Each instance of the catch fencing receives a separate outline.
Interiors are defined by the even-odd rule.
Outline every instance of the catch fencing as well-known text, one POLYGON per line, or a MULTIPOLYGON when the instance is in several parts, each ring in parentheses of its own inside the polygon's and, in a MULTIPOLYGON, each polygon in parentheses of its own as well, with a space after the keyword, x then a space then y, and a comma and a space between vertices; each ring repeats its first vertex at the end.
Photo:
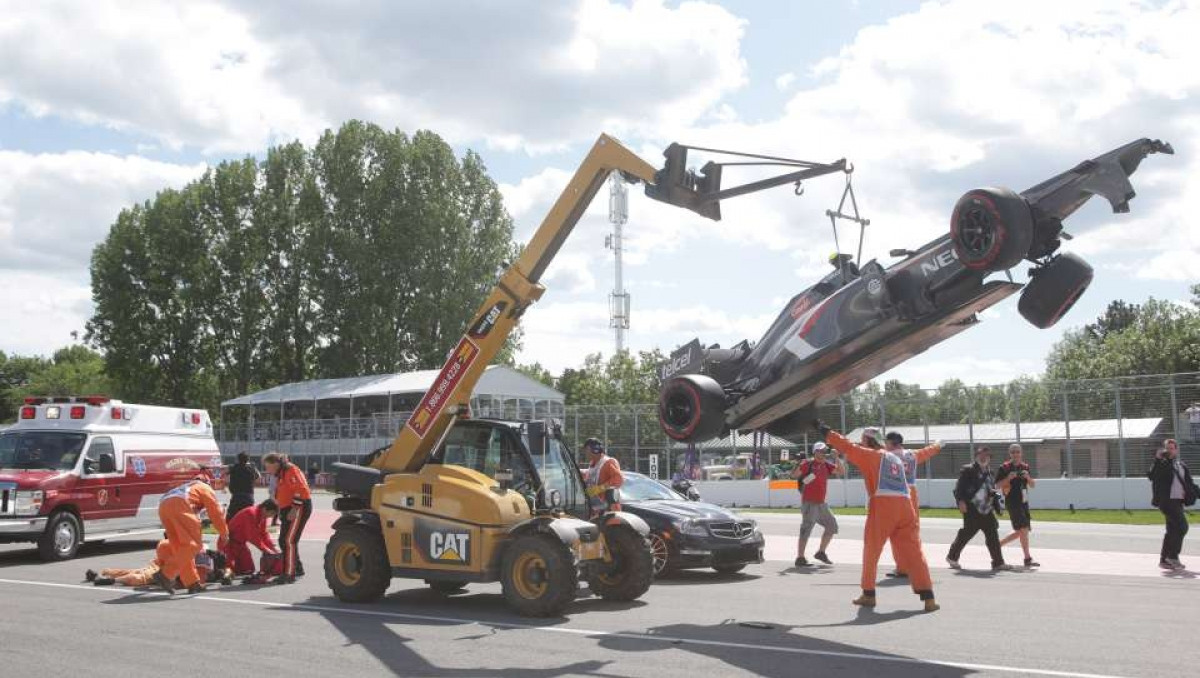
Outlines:
MULTIPOLYGON (((869 426, 902 432, 909 448, 942 440, 944 451, 923 467, 921 477, 936 479, 955 478, 958 468, 971 461, 974 449, 987 444, 998 464, 1011 443, 1020 443, 1036 478, 1118 478, 1144 476, 1155 452, 1168 437, 1179 440, 1183 458, 1194 468, 1200 468, 1200 372, 1110 379, 1051 382, 1030 380, 1001 386, 861 389, 820 406, 816 414, 830 426, 847 433, 869 426)), ((601 439, 623 467, 662 478, 722 479, 784 477, 799 455, 816 441, 811 434, 790 441, 763 433, 745 432, 691 446, 670 441, 658 425, 656 405, 568 406, 562 423, 565 440, 575 450, 589 437, 601 439)), ((327 420, 296 420, 218 425, 218 438, 226 457, 244 451, 256 457, 274 449, 287 453, 299 464, 328 470, 334 461, 355 461, 392 440, 406 419, 406 414, 327 420)))

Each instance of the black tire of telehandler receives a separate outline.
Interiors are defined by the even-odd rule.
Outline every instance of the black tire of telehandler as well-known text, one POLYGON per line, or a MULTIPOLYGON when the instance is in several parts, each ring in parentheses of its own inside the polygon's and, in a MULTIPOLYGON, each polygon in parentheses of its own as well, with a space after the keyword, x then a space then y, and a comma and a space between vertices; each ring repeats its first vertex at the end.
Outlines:
POLYGON ((653 559, 648 540, 629 527, 621 526, 605 529, 604 536, 616 565, 616 571, 611 574, 594 574, 589 579, 589 586, 595 594, 607 600, 624 601, 631 601, 640 597, 649 589, 654 577, 653 559))
POLYGON ((431 589, 439 593, 446 594, 453 594, 466 588, 468 582, 460 581, 447 581, 425 580, 431 589))
POLYGON ((356 524, 343 527, 336 530, 327 545, 324 566, 326 582, 336 597, 343 602, 360 603, 373 602, 382 598, 390 585, 391 569, 382 535, 370 526, 356 524))
POLYGON ((558 616, 577 596, 578 574, 572 557, 567 547, 558 538, 543 534, 531 534, 517 538, 507 549, 503 561, 501 577, 502 592, 508 605, 520 615, 530 617, 547 617, 558 616), (538 577, 544 578, 544 588, 530 577, 539 569, 538 577))

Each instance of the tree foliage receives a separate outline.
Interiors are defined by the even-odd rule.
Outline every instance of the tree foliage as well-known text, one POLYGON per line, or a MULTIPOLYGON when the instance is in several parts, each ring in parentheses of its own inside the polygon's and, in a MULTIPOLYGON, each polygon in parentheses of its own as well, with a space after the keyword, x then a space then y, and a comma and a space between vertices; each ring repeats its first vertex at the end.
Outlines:
MULTIPOLYGON (((423 130, 411 136, 354 120, 322 136, 312 149, 297 142, 272 148, 261 162, 251 158, 221 163, 182 189, 161 191, 153 200, 124 210, 93 254, 91 270, 95 313, 88 325, 88 340, 103 351, 112 384, 129 398, 147 402, 213 406, 222 398, 285 382, 439 367, 494 282, 502 265, 514 257, 511 220, 479 156, 469 151, 460 159, 438 135, 423 130)), ((502 359, 511 359, 512 343, 502 359)))
MULTIPOLYGON (((1068 331, 1047 357, 1047 377, 1052 380, 1087 379, 1200 371, 1200 305, 1190 308, 1171 302, 1152 298, 1143 304, 1130 307, 1115 301, 1098 321, 1080 330, 1068 331)), ((1198 293, 1195 285, 1192 293, 1198 293)))
POLYGON ((8 356, 0 351, 0 421, 14 420, 25 396, 60 396, 101 394, 113 395, 110 384, 104 372, 104 361, 101 355, 83 346, 75 345, 58 349, 50 359, 34 356, 8 356))

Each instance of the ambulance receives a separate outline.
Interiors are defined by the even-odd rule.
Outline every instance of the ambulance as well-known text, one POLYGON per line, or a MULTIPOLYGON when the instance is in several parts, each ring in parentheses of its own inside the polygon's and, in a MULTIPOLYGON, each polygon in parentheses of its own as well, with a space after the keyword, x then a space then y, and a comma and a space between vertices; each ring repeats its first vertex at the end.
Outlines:
POLYGON ((160 495, 177 484, 204 474, 220 475, 221 460, 208 413, 204 410, 129 404, 102 396, 26 398, 16 423, 0 433, 0 543, 33 542, 44 560, 66 560, 75 556, 82 542, 96 542, 122 536, 162 534, 157 512, 160 495))

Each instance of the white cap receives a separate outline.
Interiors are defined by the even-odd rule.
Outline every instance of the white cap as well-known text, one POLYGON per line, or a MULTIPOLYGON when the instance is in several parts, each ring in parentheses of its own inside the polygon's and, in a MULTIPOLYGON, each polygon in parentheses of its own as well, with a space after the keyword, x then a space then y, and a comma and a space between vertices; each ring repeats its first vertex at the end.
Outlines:
POLYGON ((827 450, 827 446, 826 443, 817 441, 813 446, 813 452, 815 453, 821 451, 827 450))

